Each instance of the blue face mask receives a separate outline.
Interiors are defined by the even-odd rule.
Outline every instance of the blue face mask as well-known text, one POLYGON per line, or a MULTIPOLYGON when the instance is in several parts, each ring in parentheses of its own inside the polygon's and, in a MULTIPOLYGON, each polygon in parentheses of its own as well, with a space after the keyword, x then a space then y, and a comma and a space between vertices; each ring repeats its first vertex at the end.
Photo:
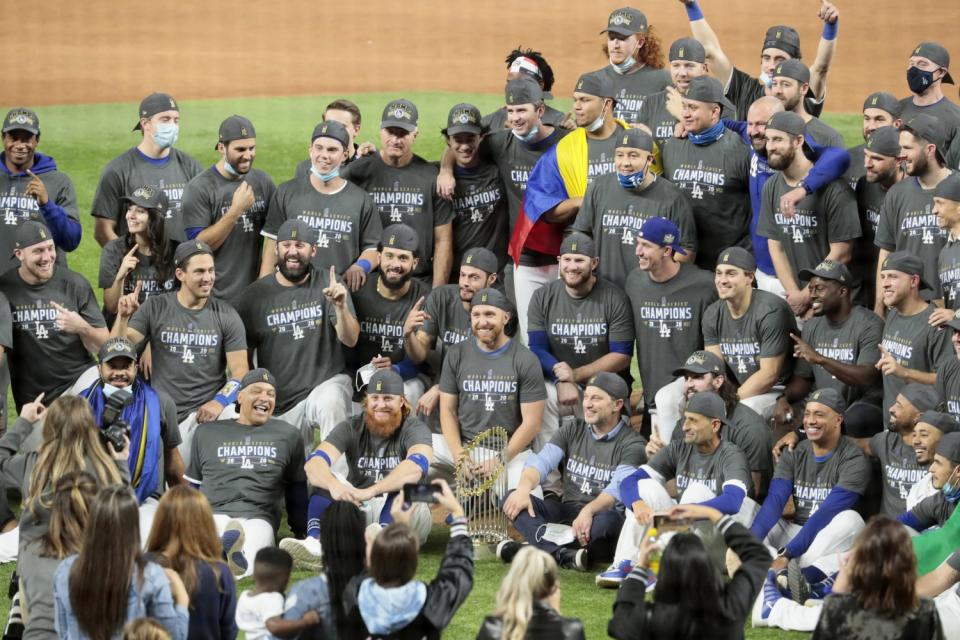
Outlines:
POLYGON ((335 178, 339 176, 339 166, 326 174, 324 174, 319 171, 313 166, 311 166, 311 173, 320 180, 325 183, 329 182, 335 178))
POLYGON ((626 189, 636 189, 641 186, 645 177, 645 171, 641 170, 632 174, 624 175, 619 173, 617 174, 618 180, 621 186, 626 189))
POLYGON ((636 65, 636 58, 631 55, 623 63, 617 64, 610 62, 611 66, 615 72, 620 75, 624 75, 626 73, 636 65))
POLYGON ((511 131, 515 138, 522 142, 527 143, 531 142, 536 136, 539 132, 540 128, 539 124, 531 128, 531 129, 527 134, 523 135, 518 134, 515 130, 511 130, 511 131))
POLYGON ((157 125, 156 130, 153 135, 153 139, 156 145, 162 149, 172 147, 176 142, 178 137, 179 129, 178 125, 170 123, 161 123, 157 125))
POLYGON ((772 85, 772 78, 763 71, 758 78, 761 83, 769 89, 772 85))
POLYGON ((907 71, 907 79, 908 85, 912 93, 920 95, 934 82, 933 77, 934 72, 923 70, 914 66, 910 66, 907 71))
POLYGON ((698 134, 689 132, 688 137, 691 143, 698 146, 707 145, 714 142, 720 138, 724 130, 724 126, 722 122, 718 122, 717 124, 706 130, 698 134))
POLYGON ((232 165, 224 157, 224 169, 230 176, 234 177, 238 177, 240 175, 232 165))

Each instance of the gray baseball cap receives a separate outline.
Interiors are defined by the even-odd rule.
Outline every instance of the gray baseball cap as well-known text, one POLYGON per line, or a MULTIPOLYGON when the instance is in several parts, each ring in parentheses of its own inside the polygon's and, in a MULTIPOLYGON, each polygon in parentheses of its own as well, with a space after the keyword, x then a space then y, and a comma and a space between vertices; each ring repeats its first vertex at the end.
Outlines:
POLYGON ((515 310, 513 306, 502 292, 496 289, 490 288, 484 288, 474 294, 471 303, 471 308, 476 306, 483 305, 492 306, 511 313, 515 310))
POLYGON ((724 424, 728 423, 727 416, 726 405, 722 398, 716 393, 711 391, 704 391, 694 394, 687 402, 684 411, 686 413, 695 413, 711 419, 718 419, 724 424))
POLYGON ((121 336, 115 336, 106 340, 99 349, 98 355, 98 359, 100 363, 108 362, 116 358, 122 357, 137 361, 137 353, 135 347, 131 341, 125 337, 121 336))
POLYGON ((771 48, 775 48, 783 50, 793 58, 800 58, 801 56, 799 35, 795 29, 789 26, 783 25, 776 25, 769 28, 766 33, 764 39, 762 49, 771 48))
POLYGON ((46 225, 36 220, 28 220, 16 227, 14 249, 23 249, 52 239, 52 235, 46 225))
POLYGON ((823 260, 814 269, 804 269, 799 272, 800 279, 805 281, 810 279, 815 276, 825 279, 832 280, 845 284, 850 284, 853 279, 849 269, 842 263, 832 260, 823 260))
POLYGON ((603 98, 613 98, 615 92, 612 81, 606 75, 598 71, 583 74, 579 78, 574 91, 591 95, 603 98))
POLYGON ((349 145, 349 134, 345 126, 340 122, 333 120, 321 121, 316 125, 312 133, 311 140, 311 144, 317 139, 321 137, 326 137, 336 140, 346 149, 349 145))
POLYGON ((694 38, 686 37, 674 41, 670 48, 668 60, 671 61, 680 60, 696 62, 701 64, 705 63, 705 50, 702 44, 694 38))
POLYGON ((632 7, 624 7, 613 11, 609 16, 607 28, 601 31, 600 34, 608 32, 627 37, 633 34, 646 31, 648 27, 648 23, 645 15, 639 10, 632 7))
POLYGON ((689 373, 696 374, 707 374, 720 375, 725 373, 725 363, 718 355, 706 350, 699 350, 693 352, 686 360, 683 365, 672 372, 672 376, 679 377, 689 373))
POLYGON ((960 433, 952 432, 943 435, 938 442, 936 448, 936 454, 956 463, 960 463, 960 433))
POLYGON ((703 75, 691 79, 685 97, 688 100, 720 104, 725 100, 723 88, 722 84, 716 79, 711 76, 703 75))
POLYGON ((174 264, 178 267, 182 266, 191 256, 199 254, 203 254, 214 255, 208 244, 199 240, 195 239, 180 243, 176 248, 174 254, 174 264))
POLYGON ((559 255, 570 254, 582 255, 592 258, 597 256, 596 246, 593 240, 588 236, 582 233, 574 232, 564 238, 559 251, 559 255))
POLYGON ((146 118, 150 118, 158 113, 171 110, 179 111, 178 104, 171 95, 165 93, 157 92, 149 95, 142 100, 138 111, 139 117, 133 131, 142 130, 140 119, 146 118))
POLYGON ((402 377, 391 368, 377 370, 372 376, 366 390, 368 394, 373 393, 387 395, 404 395, 404 383, 402 377))
POLYGON ((488 274, 493 274, 498 272, 498 261, 495 255, 488 249, 481 247, 474 247, 466 251, 461 260, 460 266, 468 266, 480 269, 488 274))
POLYGON ((938 184, 934 190, 933 196, 956 202, 960 202, 960 174, 954 172, 949 175, 938 184))
POLYGON ((480 134, 484 131, 481 122, 481 113, 477 107, 468 103, 460 103, 451 108, 448 114, 447 125, 442 131, 443 135, 448 136, 452 136, 461 133, 480 134))
POLYGON ((532 104, 537 105, 544 101, 544 92, 538 83, 530 77, 520 77, 507 81, 505 88, 505 104, 512 105, 532 104))
POLYGON ((943 400, 938 391, 933 386, 917 383, 911 383, 904 386, 899 393, 915 407, 919 412, 934 411, 942 405, 943 400))
POLYGON ((873 153, 887 157, 897 158, 900 154, 899 131, 896 127, 890 126, 884 126, 873 131, 868 137, 865 143, 865 149, 873 153))
POLYGON ((810 394, 806 399, 806 403, 818 403, 828 407, 837 413, 842 415, 846 409, 846 403, 842 395, 836 389, 830 388, 819 389, 810 394))
POLYGON ((317 232, 304 221, 298 218, 292 218, 285 221, 278 230, 276 238, 276 242, 291 241, 299 241, 311 244, 317 243, 317 232))
POLYGON ((258 383, 268 383, 276 389, 278 388, 277 382, 274 376, 265 368, 256 368, 245 374, 241 380, 240 385, 238 389, 238 393, 251 385, 258 383))
POLYGON ((810 80, 810 72, 808 67, 798 59, 792 58, 782 62, 775 67, 772 77, 786 77, 796 80, 801 83, 809 84, 810 80))
POLYGON ((397 127, 405 130, 409 132, 416 131, 418 124, 418 112, 417 108, 413 102, 404 98, 399 98, 388 103, 384 109, 381 120, 380 128, 397 127))
POLYGON ((751 273, 755 272, 757 267, 754 256, 748 251, 741 247, 731 247, 722 251, 718 259, 717 266, 724 265, 731 265, 751 273))
MULTIPOLYGON (((941 67, 948 69, 950 62, 950 57, 948 52, 945 47, 935 42, 922 42, 916 47, 911 55, 914 56, 925 57, 941 67)), ((954 82, 948 71, 942 81, 945 84, 953 84, 954 82)))
POLYGON ((165 212, 170 204, 164 191, 157 187, 150 185, 143 185, 135 189, 130 195, 126 195, 121 198, 122 202, 131 203, 144 209, 165 212))
POLYGON ((394 224, 385 228, 382 233, 381 240, 381 249, 388 247, 403 250, 410 251, 416 254, 419 248, 419 241, 417 233, 414 229, 407 225, 403 224, 394 224))
POLYGON ((931 289, 930 285, 923 279, 923 264, 920 258, 906 251, 898 251, 888 255, 881 267, 881 271, 892 270, 901 272, 911 276, 916 275, 920 277, 919 289, 931 289))
POLYGON ((3 121, 2 133, 17 130, 24 130, 35 135, 39 135, 40 131, 39 118, 35 112, 27 108, 19 107, 8 111, 3 121))
POLYGON ((586 382, 586 386, 594 386, 602 390, 606 393, 614 400, 622 400, 625 406, 629 405, 629 399, 630 391, 627 384, 620 375, 604 371, 598 373, 593 376, 586 382))
POLYGON ((784 132, 789 135, 798 136, 803 136, 805 131, 805 124, 801 116, 793 112, 787 111, 782 111, 774 114, 767 122, 766 128, 784 132))
POLYGON ((911 116, 902 126, 902 131, 908 131, 934 145, 942 160, 946 154, 945 142, 946 144, 946 134, 939 120, 931 115, 924 113, 911 116))
POLYGON ((643 150, 649 152, 653 152, 653 137, 646 131, 639 128, 629 128, 618 135, 616 148, 633 148, 643 150))
POLYGON ((218 143, 226 144, 232 141, 237 140, 255 138, 256 134, 253 124, 249 119, 239 115, 233 115, 224 120, 219 127, 218 136, 218 143))
POLYGON ((955 417, 948 413, 931 410, 927 410, 922 413, 917 422, 927 424, 937 429, 943 434, 960 432, 960 424, 955 417))
POLYGON ((899 100, 892 93, 879 91, 881 92, 874 92, 868 95, 863 104, 863 111, 870 108, 883 110, 889 114, 894 118, 899 118, 901 111, 901 106, 899 100))

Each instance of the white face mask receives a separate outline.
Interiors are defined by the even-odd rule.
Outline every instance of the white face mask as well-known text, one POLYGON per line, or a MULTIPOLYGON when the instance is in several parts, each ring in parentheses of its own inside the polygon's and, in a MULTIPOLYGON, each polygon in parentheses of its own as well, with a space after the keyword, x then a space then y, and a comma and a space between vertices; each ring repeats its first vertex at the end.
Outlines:
POLYGON ((616 64, 611 61, 610 63, 612 67, 616 74, 622 75, 626 73, 635 66, 637 60, 632 55, 619 64, 616 64))
POLYGON ((105 396, 108 398, 121 389, 104 382, 102 390, 105 396))
POLYGON ((772 85, 772 78, 762 71, 758 79, 765 87, 770 88, 772 85))
POLYGON ((170 123, 159 123, 153 135, 154 142, 162 149, 166 149, 174 145, 178 138, 179 129, 178 125, 170 123))
POLYGON ((527 134, 523 135, 518 134, 515 130, 511 129, 512 134, 519 140, 522 142, 528 143, 534 139, 539 132, 540 126, 535 124, 527 134))
POLYGON ((572 526, 555 523, 547 523, 539 528, 536 535, 539 540, 547 540, 562 547, 575 541, 575 537, 572 526))
POLYGON ((591 123, 585 127, 586 131, 592 133, 598 130, 603 126, 604 122, 604 118, 606 107, 606 105, 604 105, 598 118, 591 123))

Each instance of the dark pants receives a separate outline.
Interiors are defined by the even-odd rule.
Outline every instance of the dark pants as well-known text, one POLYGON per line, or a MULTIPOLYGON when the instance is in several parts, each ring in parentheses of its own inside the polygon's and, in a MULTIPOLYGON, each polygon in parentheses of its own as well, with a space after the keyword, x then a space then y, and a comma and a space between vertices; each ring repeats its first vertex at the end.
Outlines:
MULTIPOLYGON (((576 541, 564 547, 542 538, 545 526, 549 523, 553 523, 570 525, 580 512, 580 506, 555 500, 544 500, 530 496, 536 516, 531 517, 526 510, 522 511, 513 522, 514 526, 530 544, 552 555, 560 562, 564 550, 574 550, 581 547, 576 541)), ((608 510, 595 515, 592 522, 589 542, 587 546, 588 555, 591 561, 612 561, 618 537, 624 522, 624 514, 618 510, 608 510)))

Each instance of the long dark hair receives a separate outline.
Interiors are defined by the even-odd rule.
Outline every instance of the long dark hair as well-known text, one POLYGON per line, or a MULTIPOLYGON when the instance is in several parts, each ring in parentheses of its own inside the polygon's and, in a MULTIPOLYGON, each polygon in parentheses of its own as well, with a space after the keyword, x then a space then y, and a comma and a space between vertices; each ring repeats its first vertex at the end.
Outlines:
POLYGON ((356 505, 346 501, 334 501, 326 510, 321 520, 321 531, 320 538, 324 559, 324 570, 327 578, 329 595, 334 625, 338 629, 341 638, 366 637, 363 629, 353 629, 350 621, 346 619, 343 603, 343 595, 350 580, 363 571, 366 554, 365 532, 366 522, 364 515, 356 505))
POLYGON ((720 605, 723 593, 723 580, 700 537, 693 533, 684 532, 674 535, 663 551, 658 578, 654 593, 652 628, 656 630, 658 638, 686 638, 708 635, 709 625, 719 620, 728 620, 729 616, 720 605))
POLYGON ((122 629, 126 618, 129 593, 136 569, 136 579, 141 582, 146 561, 141 551, 138 503, 132 491, 127 486, 113 485, 101 490, 91 508, 83 543, 69 574, 69 599, 79 628, 93 640, 109 640, 122 629))
POLYGON ((880 514, 873 517, 857 537, 850 557, 850 592, 864 609, 894 617, 915 611, 918 606, 918 597, 916 591, 916 558, 906 529, 896 520, 888 516, 880 514))
MULTIPOLYGON (((157 275, 157 280, 161 287, 171 278, 174 271, 173 257, 165 225, 165 218, 163 212, 158 209, 146 209, 148 213, 148 221, 146 233, 147 244, 151 253, 151 262, 157 275)), ((128 231, 124 236, 125 253, 130 251, 136 243, 135 235, 128 231)), ((129 205, 124 211, 124 217, 129 207, 134 205, 129 205)))

